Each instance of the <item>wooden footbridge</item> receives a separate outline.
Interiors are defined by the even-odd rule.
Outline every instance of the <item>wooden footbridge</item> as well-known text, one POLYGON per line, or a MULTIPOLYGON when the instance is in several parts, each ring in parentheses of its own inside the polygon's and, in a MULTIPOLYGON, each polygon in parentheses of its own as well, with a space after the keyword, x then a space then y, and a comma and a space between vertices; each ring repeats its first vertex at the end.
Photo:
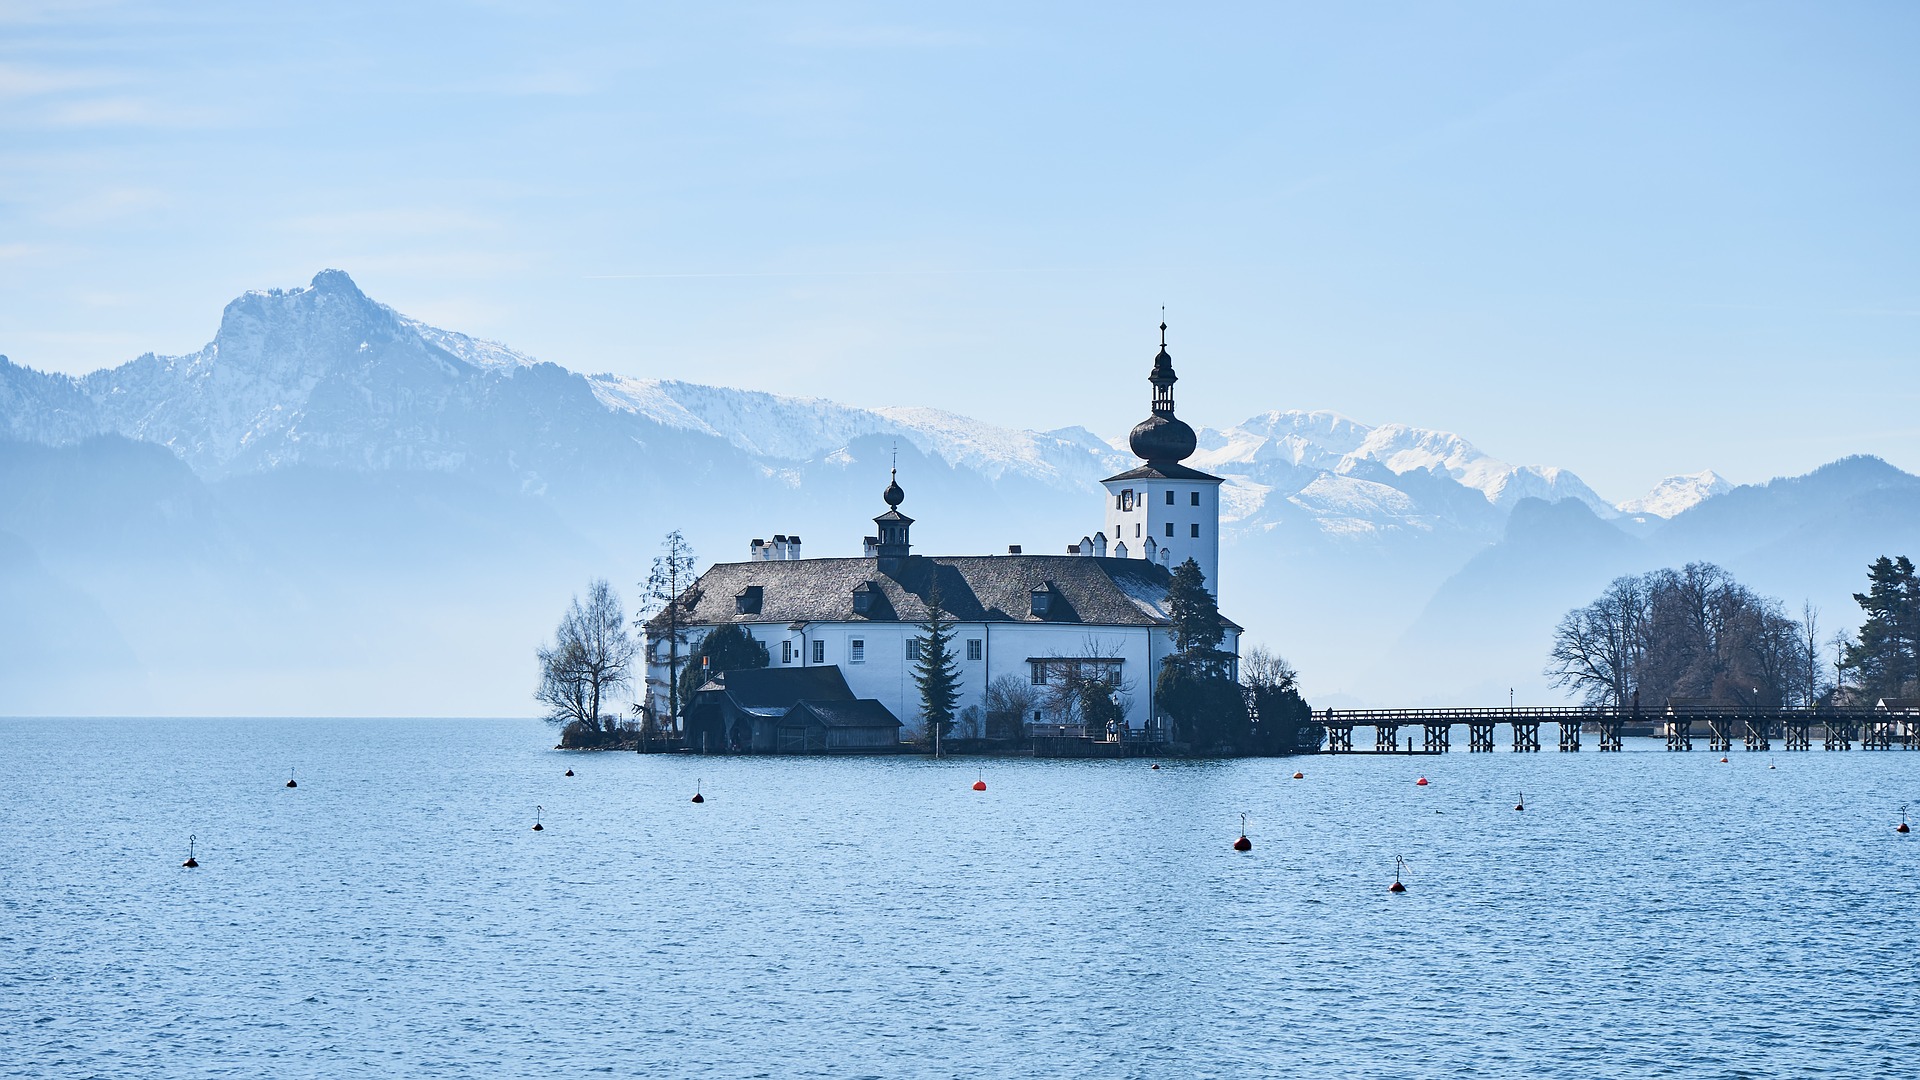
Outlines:
POLYGON ((1788 751, 1810 750, 1817 730, 1824 750, 1869 749, 1920 749, 1920 709, 1856 708, 1789 708, 1769 710, 1707 705, 1673 706, 1662 709, 1594 707, 1544 707, 1324 710, 1313 717, 1327 729, 1326 753, 1444 753, 1451 749, 1452 728, 1465 724, 1468 734, 1467 752, 1493 752, 1497 726, 1510 726, 1513 752, 1539 752, 1541 724, 1554 724, 1558 730, 1558 750, 1565 752, 1581 751, 1583 731, 1596 734, 1600 752, 1620 751, 1628 727, 1665 735, 1668 751, 1691 751, 1696 736, 1704 736, 1710 750, 1725 753, 1738 738, 1746 750, 1769 751, 1778 738, 1788 751), (1372 748, 1354 749, 1354 728, 1371 726, 1374 735, 1372 748), (1399 736, 1402 728, 1420 730, 1419 750, 1411 733, 1402 749, 1399 736))

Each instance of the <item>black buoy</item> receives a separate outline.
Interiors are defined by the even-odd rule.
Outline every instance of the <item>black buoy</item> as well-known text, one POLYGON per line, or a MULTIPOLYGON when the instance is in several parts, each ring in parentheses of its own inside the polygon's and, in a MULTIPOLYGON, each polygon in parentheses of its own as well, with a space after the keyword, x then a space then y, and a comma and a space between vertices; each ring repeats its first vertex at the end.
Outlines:
POLYGON ((286 788, 297 788, 297 783, 292 774, 292 770, 290 768, 290 776, 285 785, 286 788))
POLYGON ((1911 832, 1907 820, 1908 804, 1903 804, 1901 808, 1901 822, 1896 828, 1896 833, 1903 834, 1907 834, 1911 832))
POLYGON ((1526 809, 1524 805, 1524 793, 1518 793, 1518 800, 1514 808, 1515 811, 1523 811, 1526 809))
POLYGON ((1395 879, 1389 889, 1389 893, 1403 893, 1407 891, 1401 880, 1401 872, 1406 862, 1402 856, 1395 855, 1396 864, 1395 879))
POLYGON ((1246 814, 1241 813, 1241 834, 1232 846, 1235 851, 1242 852, 1248 852, 1252 850, 1252 844, 1246 833, 1246 814))
POLYGON ((573 777, 575 774, 573 770, 569 769, 563 774, 567 777, 573 777))
POLYGON ((532 831, 544 831, 544 827, 540 821, 540 817, 543 811, 543 806, 536 805, 536 822, 532 828, 532 831))
POLYGON ((697 804, 704 803, 704 798, 699 789, 699 781, 697 778, 696 783, 696 792, 690 801, 697 804))
POLYGON ((197 836, 190 834, 190 845, 189 858, 182 863, 183 868, 197 868, 199 865, 194 855, 194 848, 197 840, 197 836))

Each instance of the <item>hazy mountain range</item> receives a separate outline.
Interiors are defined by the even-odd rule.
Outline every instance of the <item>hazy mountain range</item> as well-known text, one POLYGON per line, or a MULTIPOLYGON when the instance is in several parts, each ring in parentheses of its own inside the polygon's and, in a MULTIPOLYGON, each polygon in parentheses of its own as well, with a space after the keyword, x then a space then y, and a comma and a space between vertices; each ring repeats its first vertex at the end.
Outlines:
MULTIPOLYGON (((683 529, 706 560, 742 558, 749 538, 800 533, 810 555, 856 554, 896 444, 919 551, 1056 551, 1100 526, 1100 478, 1125 467, 1125 416, 1099 419, 1113 440, 1081 427, 1018 432, 927 407, 873 409, 692 383, 582 374, 409 318, 364 296, 344 272, 324 271, 306 288, 249 293, 228 304, 212 342, 189 356, 147 356, 78 378, 0 365, 0 713, 178 712, 492 714, 529 712, 533 645, 588 576, 608 576, 631 595, 667 529, 683 529)), ((1920 535, 1920 481, 1873 459, 1848 459, 1801 478, 1735 489, 1712 472, 1670 478, 1645 495, 1614 506, 1565 469, 1501 463, 1454 434, 1393 425, 1369 426, 1330 412, 1267 411, 1226 429, 1202 428, 1195 465, 1228 478, 1222 580, 1226 613, 1299 663, 1318 702, 1487 700, 1510 685, 1539 700, 1545 635, 1556 617, 1614 575, 1696 557, 1719 560, 1763 592, 1820 603, 1834 626, 1856 622, 1848 597, 1870 558, 1920 535)))

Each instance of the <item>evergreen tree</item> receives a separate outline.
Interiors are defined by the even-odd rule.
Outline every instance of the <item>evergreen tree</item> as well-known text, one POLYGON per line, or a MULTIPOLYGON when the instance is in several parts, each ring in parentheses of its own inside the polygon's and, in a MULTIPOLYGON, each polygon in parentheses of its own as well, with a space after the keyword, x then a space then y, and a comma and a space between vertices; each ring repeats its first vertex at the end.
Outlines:
POLYGON ((770 665, 770 654, 765 644, 752 636, 743 626, 729 623, 717 627, 702 639, 691 655, 680 679, 678 699, 682 704, 689 703, 695 691, 715 674, 735 670, 765 668, 770 665))
POLYGON ((1163 659, 1154 704, 1173 721, 1173 738, 1203 751, 1225 743, 1242 741, 1249 725, 1245 697, 1229 675, 1233 655, 1218 649, 1226 631, 1215 600, 1205 585, 1204 574, 1191 557, 1174 570, 1166 598, 1176 652, 1163 659))
POLYGON ((1167 595, 1167 601, 1176 649, 1183 653, 1209 652, 1216 650, 1224 635, 1224 628, 1215 598, 1206 587, 1203 572, 1195 560, 1189 558, 1173 571, 1167 595))
POLYGON ((951 648, 955 622, 944 607, 937 583, 930 586, 925 597, 927 616, 919 625, 921 636, 915 639, 918 649, 918 657, 913 670, 913 678, 920 695, 922 716, 926 723, 929 740, 935 745, 951 733, 959 695, 959 663, 951 648))
POLYGON ((1841 667, 1852 673, 1854 686, 1870 701, 1881 697, 1901 697, 1920 691, 1920 605, 1920 576, 1909 557, 1890 558, 1883 555, 1869 566, 1869 592, 1853 596, 1867 614, 1856 641, 1846 644, 1841 667))
MULTIPOLYGON (((680 692, 681 676, 680 646, 685 640, 681 602, 684 591, 696 580, 694 551, 679 530, 672 530, 664 539, 662 545, 664 554, 654 559, 648 580, 642 584, 644 599, 641 612, 636 614, 636 621, 644 628, 646 610, 658 610, 664 621, 668 647, 667 710, 665 717, 655 717, 654 721, 671 730, 678 721, 684 697, 680 692)), ((651 688, 644 688, 645 696, 651 697, 651 688)))

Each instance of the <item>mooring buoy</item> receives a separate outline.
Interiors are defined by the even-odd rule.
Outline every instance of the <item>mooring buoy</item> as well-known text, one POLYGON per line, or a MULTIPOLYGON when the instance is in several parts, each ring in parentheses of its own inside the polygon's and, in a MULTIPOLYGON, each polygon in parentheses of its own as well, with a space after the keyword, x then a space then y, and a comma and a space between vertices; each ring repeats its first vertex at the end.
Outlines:
POLYGON ((544 828, 540 821, 540 816, 543 812, 543 807, 536 805, 536 821, 532 828, 532 831, 544 831, 544 828))
POLYGON ((1395 859, 1396 865, 1395 878, 1388 891, 1392 893, 1403 893, 1407 891, 1401 880, 1401 872, 1407 861, 1401 856, 1396 854, 1395 859))
POLYGON ((1907 820, 1908 804, 1901 805, 1901 823, 1895 828, 1896 833, 1903 834, 1907 834, 1911 832, 1907 820))
POLYGON ((696 783, 696 792, 690 801, 693 803, 700 804, 705 802, 704 798, 699 789, 699 781, 697 778, 696 783))
POLYGON ((197 840, 197 836, 190 834, 190 845, 189 858, 182 863, 182 868, 197 868, 199 865, 194 855, 194 847, 197 840))
POLYGON ((569 777, 573 777, 575 774, 573 770, 569 769, 565 771, 564 776, 569 777))
POLYGON ((975 781, 971 786, 973 791, 982 792, 988 790, 983 778, 975 781))
POLYGON ((1232 846, 1235 851, 1242 852, 1248 852, 1252 850, 1252 844, 1246 833, 1246 813, 1241 813, 1241 834, 1232 846))
POLYGON ((1720 763, 1728 763, 1729 759, 1725 755, 1720 759, 1720 763))
POLYGON ((1292 778, 1297 780, 1305 778, 1304 773, 1300 771, 1296 771, 1293 775, 1292 778))
POLYGON ((1423 776, 1416 781, 1416 786, 1429 786, 1429 780, 1423 776))
POLYGON ((1518 800, 1514 808, 1515 811, 1523 811, 1526 809, 1524 805, 1524 793, 1518 793, 1518 800))
POLYGON ((285 787, 290 789, 298 786, 296 781, 293 777, 293 772, 290 768, 290 776, 288 781, 286 782, 285 787))
POLYGON ((1154 763, 1149 767, 1153 770, 1158 770, 1162 767, 1158 763, 1154 763))

